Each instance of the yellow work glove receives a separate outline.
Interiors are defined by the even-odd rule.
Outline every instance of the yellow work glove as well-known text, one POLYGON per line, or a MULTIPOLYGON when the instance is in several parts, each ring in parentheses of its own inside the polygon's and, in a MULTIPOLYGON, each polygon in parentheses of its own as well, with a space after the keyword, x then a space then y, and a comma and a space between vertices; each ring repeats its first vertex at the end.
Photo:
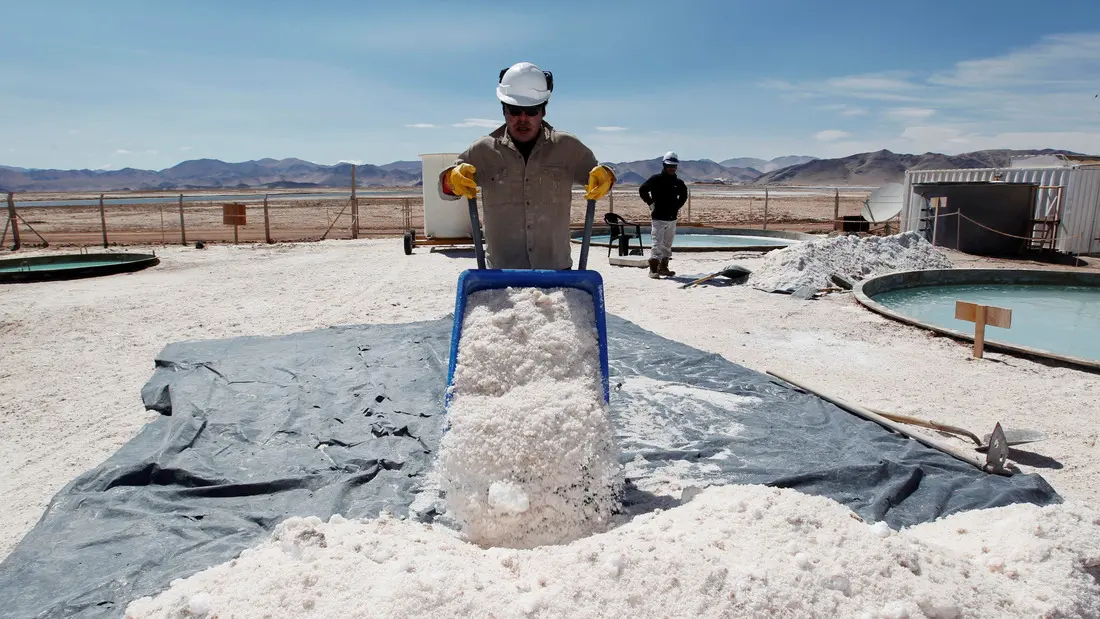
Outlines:
POLYGON ((461 163, 450 170, 447 175, 447 180, 450 186, 451 193, 455 195, 460 195, 469 199, 477 197, 476 168, 471 164, 465 163, 461 163))
POLYGON ((598 200, 605 196, 610 190, 615 181, 615 176, 609 167, 602 165, 598 165, 590 171, 588 183, 585 187, 586 191, 585 196, 587 200, 598 200))

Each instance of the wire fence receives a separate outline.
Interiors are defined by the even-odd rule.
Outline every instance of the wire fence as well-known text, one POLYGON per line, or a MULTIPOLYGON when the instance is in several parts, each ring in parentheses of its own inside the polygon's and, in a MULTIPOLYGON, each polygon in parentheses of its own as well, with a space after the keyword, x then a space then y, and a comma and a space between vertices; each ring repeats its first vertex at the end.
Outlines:
MULTIPOLYGON (((173 199, 152 203, 121 203, 114 198, 83 200, 81 204, 56 204, 67 200, 29 200, 9 193, 1 245, 9 249, 19 246, 94 246, 214 243, 273 243, 401 236, 407 229, 424 230, 423 197, 406 192, 391 196, 293 198, 272 193, 261 201, 205 200, 203 194, 175 194, 173 199), (227 203, 243 208, 243 219, 236 225, 228 224, 227 203)), ((859 215, 868 192, 842 189, 809 191, 753 189, 739 192, 692 186, 690 199, 679 215, 682 225, 744 227, 822 231, 837 229, 859 215)), ((640 198, 636 187, 620 187, 598 204, 598 213, 613 211, 628 219, 649 223, 649 208, 640 198)), ((573 227, 583 226, 585 211, 583 192, 574 192, 571 216, 573 227)))

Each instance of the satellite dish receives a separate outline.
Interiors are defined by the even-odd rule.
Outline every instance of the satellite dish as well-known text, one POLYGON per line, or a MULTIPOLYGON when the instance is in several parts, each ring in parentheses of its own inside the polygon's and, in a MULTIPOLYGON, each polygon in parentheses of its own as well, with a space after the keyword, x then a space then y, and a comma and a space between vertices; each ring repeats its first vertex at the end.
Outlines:
POLYGON ((862 217, 866 220, 873 223, 884 222, 898 215, 902 209, 904 187, 898 183, 889 183, 873 191, 865 202, 862 211, 862 217))

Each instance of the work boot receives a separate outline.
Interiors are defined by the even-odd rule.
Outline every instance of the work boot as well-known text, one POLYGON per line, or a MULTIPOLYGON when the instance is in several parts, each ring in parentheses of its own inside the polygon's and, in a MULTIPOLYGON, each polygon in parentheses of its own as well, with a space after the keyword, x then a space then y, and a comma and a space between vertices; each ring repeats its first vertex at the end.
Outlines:
POLYGON ((669 258, 665 258, 660 260, 658 274, 660 276, 674 276, 675 272, 668 269, 669 258))
POLYGON ((659 261, 652 258, 648 260, 649 272, 648 276, 654 279, 658 278, 658 269, 659 261))

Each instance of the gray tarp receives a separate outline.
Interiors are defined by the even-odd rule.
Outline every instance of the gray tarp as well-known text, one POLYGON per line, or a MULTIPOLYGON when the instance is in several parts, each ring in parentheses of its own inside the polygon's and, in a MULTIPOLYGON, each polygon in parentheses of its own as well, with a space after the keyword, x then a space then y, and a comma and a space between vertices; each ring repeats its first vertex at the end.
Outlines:
MULTIPOLYGON (((452 319, 425 322, 334 328, 277 337, 253 337, 170 344, 156 359, 156 371, 141 393, 148 407, 165 413, 100 466, 76 478, 55 497, 38 523, 0 566, 0 617, 119 617, 130 599, 163 591, 172 580, 226 561, 261 541, 287 516, 372 517, 385 507, 407 514, 437 446, 452 319)), ((635 482, 628 487, 627 513, 638 513, 676 503, 641 490, 647 477, 674 463, 678 475, 703 482, 770 484, 834 498, 870 521, 884 520, 896 528, 959 511, 1022 502, 1045 504, 1061 500, 1041 476, 994 477, 849 414, 828 403, 721 358, 660 337, 620 318, 608 316, 613 416, 635 482)))

